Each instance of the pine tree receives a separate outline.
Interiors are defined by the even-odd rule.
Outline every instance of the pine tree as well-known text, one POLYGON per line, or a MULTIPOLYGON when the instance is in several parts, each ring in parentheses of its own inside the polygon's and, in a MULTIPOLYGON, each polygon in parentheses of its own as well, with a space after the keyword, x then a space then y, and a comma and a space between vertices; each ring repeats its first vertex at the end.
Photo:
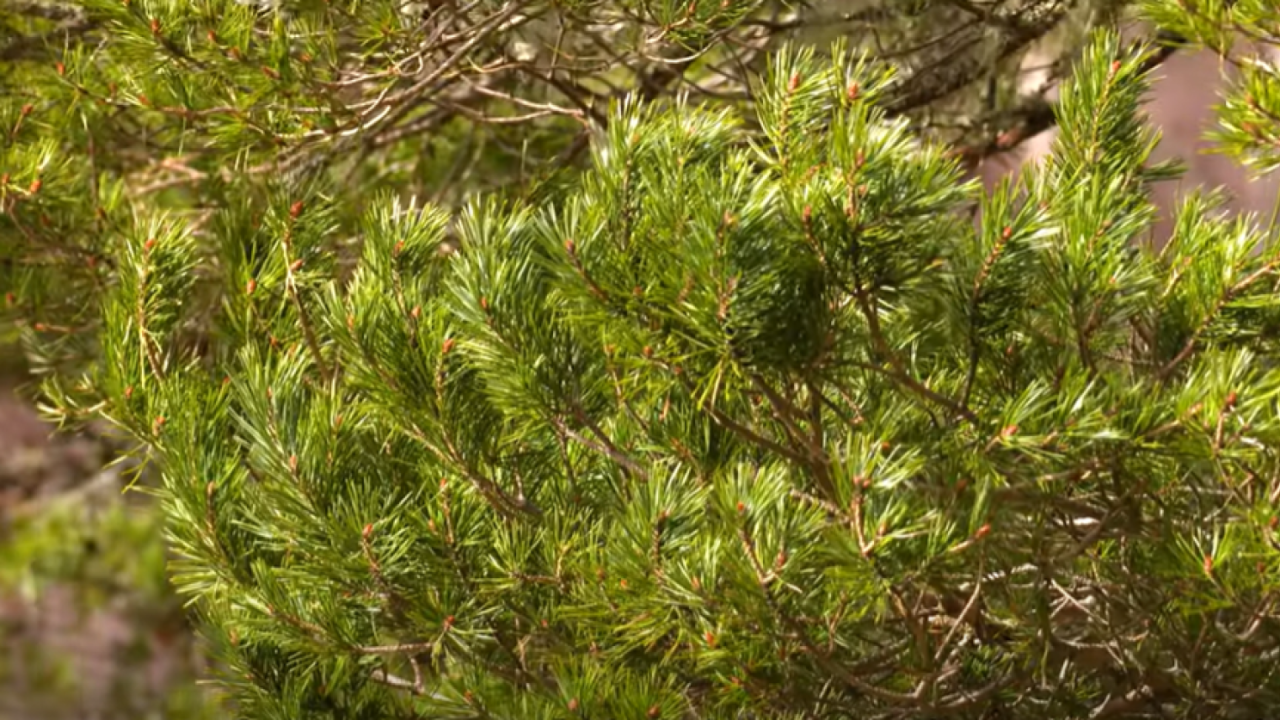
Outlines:
POLYGON ((616 109, 583 177, 534 201, 487 196, 457 212, 388 195, 367 205, 355 267, 329 248, 343 202, 311 183, 281 183, 259 201, 225 205, 198 230, 217 240, 219 266, 199 262, 197 230, 177 217, 141 217, 121 234, 113 284, 103 288, 99 354, 79 385, 50 383, 55 399, 91 405, 144 444, 162 472, 177 583, 204 622, 242 714, 253 717, 786 718, 1264 717, 1277 700, 1275 605, 1280 376, 1273 345, 1280 249, 1272 232, 1221 214, 1210 192, 1183 205, 1172 242, 1158 251, 1140 243, 1153 218, 1147 188, 1174 170, 1147 162, 1155 139, 1139 114, 1154 49, 1126 47, 1110 33, 1092 43, 1056 108, 1060 137, 1044 166, 986 196, 964 180, 948 148, 924 142, 883 107, 897 85, 889 68, 848 51, 790 50, 773 57, 750 118, 722 105, 630 103, 616 109), (208 272, 221 305, 210 321, 184 295, 208 272), (208 347, 193 347, 184 335, 195 321, 215 323, 208 347))
MULTIPOLYGON (((1158 251, 1142 245, 1153 216, 1146 190, 1175 171, 1147 162, 1155 139, 1138 112, 1148 73, 1170 49, 1127 48, 1109 34, 1092 43, 1052 115, 1062 132, 1045 166, 987 195, 963 180, 955 150, 920 139, 912 91, 945 106, 952 88, 980 81, 1066 17, 1067 3, 1029 2, 1008 17, 967 2, 918 3, 891 24, 900 42, 948 17, 992 29, 986 65, 953 60, 956 81, 933 61, 896 73, 853 48, 782 52, 756 87, 675 99, 674 89, 714 80, 738 42, 797 28, 760 4, 556 5, 547 14, 583 33, 626 17, 615 39, 634 62, 621 81, 575 53, 574 89, 512 80, 564 46, 528 5, 291 4, 287 7, 99 1, 85 8, 22 1, 4 6, 24 34, 0 45, 12 92, 0 102, 5 138, 0 203, 8 300, 50 378, 47 394, 67 419, 102 415, 139 442, 161 474, 177 583, 203 621, 242 714, 252 717, 1265 717, 1277 700, 1274 580, 1277 564, 1277 246, 1272 229, 1222 215, 1212 192, 1183 205, 1172 242, 1158 251), (422 78, 384 69, 412 65, 426 36, 447 65, 431 102, 408 102, 422 78), (572 158, 595 132, 587 174, 528 182, 572 158), (421 132, 443 156, 420 163, 421 132), (667 58, 648 54, 656 31, 667 58)), ((1150 2, 1147 9, 1171 37, 1208 45, 1245 70, 1224 111, 1223 145, 1265 170, 1275 167, 1279 90, 1273 66, 1242 56, 1225 27, 1266 42, 1277 18, 1267 2, 1150 2)))
MULTIPOLYGON (((206 0, 194 3, 153 0, 4 0, 0 5, 0 260, 5 317, 22 324, 29 343, 44 350, 32 360, 36 372, 67 371, 95 356, 99 286, 112 281, 117 239, 143 217, 164 212, 192 227, 203 258, 216 254, 199 228, 221 207, 256 202, 276 184, 324 184, 344 210, 334 219, 349 245, 372 188, 394 187, 452 207, 479 190, 530 193, 576 163, 613 97, 633 91, 653 102, 713 79, 706 92, 736 93, 742 75, 734 68, 719 70, 732 43, 765 44, 773 31, 744 21, 768 8, 757 0, 669 4, 508 2, 414 3, 398 0, 306 1, 206 0)), ((205 343, 204 327, 188 327, 190 344, 205 343)), ((194 287, 206 298, 213 292, 201 278, 194 287)), ((737 55, 745 63, 762 49, 750 49, 737 55)))
MULTIPOLYGON (((900 80, 881 102, 887 111, 949 141, 959 142, 968 161, 1011 146, 1053 121, 1042 95, 1022 99, 1016 91, 1019 62, 1036 45, 1062 49, 1052 75, 1059 76, 1090 27, 1115 23, 1129 3, 1115 0, 1032 0, 995 8, 954 0, 849 0, 797 5, 764 0, 553 2, 534 0, 423 3, 400 0, 204 0, 194 3, 153 0, 2 0, 0 4, 0 234, 1 316, 21 330, 38 374, 71 372, 97 354, 98 287, 113 278, 115 243, 140 218, 162 212, 191 225, 203 259, 218 254, 202 228, 226 204, 260 203, 274 184, 316 184, 336 199, 334 244, 347 250, 338 261, 348 266, 372 190, 384 188, 454 210, 480 192, 501 192, 534 202, 581 169, 591 137, 608 125, 610 104, 632 93, 659 105, 683 94, 695 101, 727 106, 752 105, 750 78, 760 75, 768 52, 786 40, 827 43, 832 36, 851 36, 859 49, 895 62, 900 80)), ((217 308, 216 292, 202 272, 192 291, 217 308)), ((188 345, 206 345, 205 325, 186 326, 188 345)))

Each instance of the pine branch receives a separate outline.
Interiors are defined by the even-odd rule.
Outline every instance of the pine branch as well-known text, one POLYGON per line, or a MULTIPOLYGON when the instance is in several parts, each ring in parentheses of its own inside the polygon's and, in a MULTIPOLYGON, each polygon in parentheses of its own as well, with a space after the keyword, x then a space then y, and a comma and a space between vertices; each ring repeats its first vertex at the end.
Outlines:
MULTIPOLYGON (((1057 112, 1055 106, 1043 100, 1043 96, 1049 88, 1047 87, 1030 99, 1004 114, 1017 120, 1014 124, 981 143, 960 146, 952 150, 952 154, 960 158, 967 168, 974 169, 984 160, 997 154, 1013 151, 1027 141, 1054 128, 1057 123, 1057 112)), ((1157 31, 1155 40, 1159 47, 1152 55, 1141 64, 1141 72, 1148 73, 1157 69, 1187 43, 1186 39, 1175 33, 1162 29, 1157 31)))
POLYGON ((1274 273, 1280 266, 1280 257, 1273 259, 1229 288, 1216 302, 1192 333, 1178 353, 1157 372, 1157 380, 1162 382, 1168 379, 1177 368, 1193 354, 1203 334, 1228 304, 1242 292, 1259 280, 1274 273))
MULTIPOLYGON (((898 114, 910 112, 951 94, 975 80, 990 66, 979 57, 951 57, 946 64, 939 63, 917 71, 904 81, 884 107, 892 113, 898 114)), ((998 61, 1011 57, 1059 25, 1070 8, 1070 3, 1060 0, 1038 0, 1027 7, 1014 11, 993 12, 985 15, 999 31, 1000 39, 994 54, 998 61)))
POLYGON ((873 344, 877 351, 889 362, 892 369, 889 373, 891 377, 917 394, 949 410, 975 426, 979 425, 978 417, 970 410, 958 404, 951 399, 932 390, 921 383, 907 372, 901 360, 889 345, 880 326, 878 310, 872 304, 873 300, 866 290, 860 287, 854 290, 854 296, 861 311, 867 322, 873 344))

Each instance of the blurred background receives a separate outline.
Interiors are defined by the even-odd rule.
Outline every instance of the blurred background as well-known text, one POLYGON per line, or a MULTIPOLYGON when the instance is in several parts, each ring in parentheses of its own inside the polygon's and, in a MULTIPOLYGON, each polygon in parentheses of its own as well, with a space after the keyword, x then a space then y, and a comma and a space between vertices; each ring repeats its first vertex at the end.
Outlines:
POLYGON ((109 465, 119 450, 105 437, 54 435, 31 401, 30 382, 21 353, 11 341, 0 344, 0 720, 131 720, 215 718, 216 694, 195 680, 203 673, 201 653, 185 620, 180 601, 167 586, 164 535, 154 503, 146 492, 122 492, 138 468, 127 464, 109 465))

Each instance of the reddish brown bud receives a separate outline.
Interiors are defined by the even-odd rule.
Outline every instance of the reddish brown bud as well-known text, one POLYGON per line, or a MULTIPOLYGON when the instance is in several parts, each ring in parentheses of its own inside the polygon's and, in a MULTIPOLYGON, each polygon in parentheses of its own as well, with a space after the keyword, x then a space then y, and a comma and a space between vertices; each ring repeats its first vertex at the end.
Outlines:
POLYGON ((452 614, 444 619, 444 629, 448 630, 452 628, 455 622, 455 618, 452 614))
POLYGON ((217 44, 217 36, 215 31, 211 29, 207 31, 207 40, 212 44, 217 44))
POLYGON ((1212 556, 1205 554, 1203 561, 1203 568, 1206 575, 1212 575, 1214 568, 1214 561, 1212 556))
POLYGON ((1116 74, 1121 68, 1122 64, 1120 60, 1115 60, 1111 65, 1110 71, 1112 75, 1116 74))
POLYGON ((447 488, 448 482, 448 477, 442 477, 439 483, 439 490, 443 491, 447 488))
POLYGON ((791 75, 788 84, 788 92, 795 92, 798 88, 801 81, 800 73, 796 72, 791 75))
POLYGON ((741 501, 736 502, 736 509, 739 514, 743 514, 746 510, 746 505, 741 501))
POLYGON ((710 631, 706 631, 704 635, 704 639, 708 646, 714 648, 716 644, 716 638, 714 634, 710 631))
POLYGON ((42 180, 38 178, 33 180, 28 189, 28 193, 33 195, 39 192, 42 186, 42 180))
POLYGON ((975 539, 981 539, 987 536, 991 531, 991 526, 989 523, 983 525, 976 531, 974 535, 975 539))
POLYGON ((362 531, 362 536, 363 540, 368 541, 372 535, 374 527, 372 523, 370 523, 365 525, 362 531))
POLYGON ((1012 237, 1013 231, 1011 227, 1006 226, 1002 232, 1002 239, 1006 241, 1012 237))
POLYGON ((308 52, 304 51, 298 56, 300 61, 304 64, 310 64, 313 60, 313 56, 308 52))
POLYGON ((1235 391, 1231 391, 1227 397, 1225 403, 1225 409, 1232 409, 1236 404, 1238 399, 1238 395, 1235 391))
POLYGON ((151 18, 149 24, 151 33, 154 35, 159 35, 161 30, 161 26, 160 21, 156 18, 151 18))
POLYGON ((1001 430, 1000 437, 1003 439, 1007 439, 1016 434, 1019 428, 1017 424, 1012 424, 1005 427, 1001 430))
POLYGON ((262 74, 269 78, 274 80, 278 80, 280 76, 278 72, 268 66, 264 65, 260 67, 262 74))
POLYGON ((144 243, 144 250, 149 251, 153 249, 156 244, 155 238, 148 238, 144 243))
POLYGON ((580 704, 578 698, 572 698, 568 703, 568 710, 571 712, 577 712, 579 708, 580 704))
POLYGON ((30 114, 33 110, 33 105, 30 103, 26 103, 21 107, 20 116, 24 117, 30 114))
POLYGON ((302 267, 304 260, 300 258, 293 262, 290 266, 290 270, 294 272, 298 271, 302 267))
POLYGON ((131 399, 134 392, 134 386, 127 386, 124 391, 124 396, 126 400, 131 399))
POLYGON ((625 591, 628 587, 628 581, 624 578, 619 580, 619 587, 625 591))
POLYGON ((642 354, 647 358, 651 358, 653 354, 653 350, 650 346, 646 345, 642 350, 642 354))
POLYGON ((59 76, 65 76, 65 65, 60 61, 55 63, 55 70, 59 76))
POLYGON ((289 209, 289 215, 291 219, 296 219, 301 213, 304 207, 303 201, 299 200, 292 203, 289 209))
POLYGON ((576 245, 575 241, 571 238, 564 240, 564 245, 566 252, 571 255, 575 254, 576 250, 576 245))
POLYGON ((846 94, 849 101, 853 101, 858 98, 860 90, 859 84, 855 81, 850 83, 847 88, 846 94))
POLYGON ((230 58, 235 61, 239 61, 242 57, 241 52, 238 47, 233 46, 228 49, 227 53, 230 58))
POLYGON ((660 716, 661 710, 658 705, 654 705, 647 709, 647 717, 651 719, 655 719, 660 716))
POLYGON ((255 279, 252 278, 247 281, 246 287, 246 295, 252 296, 256 290, 257 284, 255 279))
POLYGON ((488 312, 490 308, 489 300, 485 297, 480 297, 480 305, 483 311, 488 312))
POLYGON ((421 306, 414 306, 410 312, 410 316, 415 320, 419 319, 421 312, 421 306))
POLYGON ((447 355, 453 348, 455 344, 455 338, 447 338, 444 342, 442 348, 442 354, 447 355))
POLYGON ((296 472, 297 470, 298 459, 296 454, 292 454, 289 459, 289 467, 292 472, 296 472))
POLYGON ((137 96, 139 104, 145 107, 150 107, 151 104, 149 99, 145 94, 140 94, 137 96))

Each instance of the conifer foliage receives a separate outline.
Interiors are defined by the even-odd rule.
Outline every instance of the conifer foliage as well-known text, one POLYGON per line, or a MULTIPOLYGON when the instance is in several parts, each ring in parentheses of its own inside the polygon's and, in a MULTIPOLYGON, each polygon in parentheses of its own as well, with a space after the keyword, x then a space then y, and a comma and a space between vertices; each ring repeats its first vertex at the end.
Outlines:
POLYGON ((1202 0, 1143 0, 1143 10, 1152 20, 1193 44, 1211 51, 1220 57, 1224 67, 1229 67, 1231 83, 1223 103, 1219 108, 1221 124, 1213 134, 1220 147, 1261 173, 1271 172, 1280 167, 1280 66, 1280 6, 1268 0, 1235 0, 1206 2, 1202 0))
POLYGON ((1280 250, 1272 236, 1218 214, 1212 194, 1182 206, 1173 240, 1158 253, 1139 244, 1153 219, 1146 188, 1171 170, 1147 163, 1155 138, 1138 113, 1149 53, 1105 34, 1091 46, 1063 93, 1053 157, 1022 181, 982 197, 943 148, 926 145, 877 107, 894 75, 839 48, 830 56, 792 50, 777 56, 758 90, 757 136, 729 109, 632 103, 617 110, 582 182, 538 206, 484 199, 459 214, 388 197, 370 205, 354 270, 326 249, 337 201, 301 184, 283 185, 260 207, 228 205, 209 225, 221 244, 215 342, 203 353, 180 341, 197 264, 190 228, 170 218, 143 222, 122 242, 116 283, 104 289, 101 355, 82 383, 99 394, 97 409, 148 446, 162 469, 177 583, 206 622, 242 714, 254 717, 635 718, 1260 717, 1277 701, 1275 600, 1280 378, 1272 339, 1280 250))

